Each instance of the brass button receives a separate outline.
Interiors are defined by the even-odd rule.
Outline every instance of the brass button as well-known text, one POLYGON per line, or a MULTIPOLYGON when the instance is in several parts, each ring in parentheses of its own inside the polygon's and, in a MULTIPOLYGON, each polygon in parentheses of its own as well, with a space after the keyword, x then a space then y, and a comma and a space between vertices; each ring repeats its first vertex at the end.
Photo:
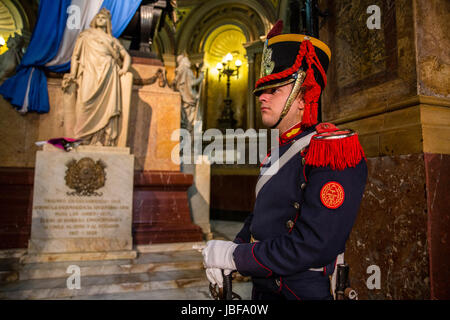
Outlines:
POLYGON ((275 280, 277 286, 279 287, 280 285, 280 280, 278 279, 275 280))
POLYGON ((304 190, 306 187, 306 183, 302 183, 301 185, 301 189, 304 190))
POLYGON ((302 165, 304 166, 306 161, 305 158, 302 158, 302 165))
POLYGON ((293 228, 294 224, 295 223, 291 220, 289 220, 286 222, 286 226, 289 230, 293 228))
POLYGON ((300 204, 298 202, 294 202, 293 204, 294 208, 298 210, 299 208, 300 210, 300 204))

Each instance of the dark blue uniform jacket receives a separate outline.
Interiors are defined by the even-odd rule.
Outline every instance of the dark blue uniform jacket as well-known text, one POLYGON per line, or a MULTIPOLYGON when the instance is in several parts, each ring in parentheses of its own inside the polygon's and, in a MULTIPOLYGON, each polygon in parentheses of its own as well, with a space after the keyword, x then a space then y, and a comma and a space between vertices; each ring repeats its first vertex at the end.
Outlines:
MULTIPOLYGON (((237 269, 243 276, 252 276, 254 287, 271 292, 278 293, 288 299, 331 299, 328 276, 333 272, 337 255, 345 251, 345 246, 358 212, 367 177, 367 166, 364 158, 354 167, 348 167, 341 171, 332 170, 328 167, 317 167, 305 166, 302 162, 302 156, 299 152, 284 165, 262 188, 257 196, 253 211, 246 220, 242 229, 233 242, 240 244, 233 253, 237 269), (321 189, 329 182, 337 182, 344 188, 344 201, 337 209, 330 209, 323 204, 320 197, 321 189), (312 271, 308 269, 325 267, 324 271, 312 271), (251 243, 251 235, 256 241, 251 243)), ((293 138, 287 143, 279 147, 279 157, 298 139, 314 131, 313 126, 293 138)))

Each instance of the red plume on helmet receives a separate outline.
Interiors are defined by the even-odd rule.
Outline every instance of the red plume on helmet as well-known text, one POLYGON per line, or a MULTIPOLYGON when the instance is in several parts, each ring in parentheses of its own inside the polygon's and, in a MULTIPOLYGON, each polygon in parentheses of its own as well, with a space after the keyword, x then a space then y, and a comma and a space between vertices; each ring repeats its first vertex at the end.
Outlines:
POLYGON ((283 22, 282 20, 278 20, 271 30, 269 32, 267 35, 267 39, 269 39, 273 37, 281 34, 283 29, 283 22))

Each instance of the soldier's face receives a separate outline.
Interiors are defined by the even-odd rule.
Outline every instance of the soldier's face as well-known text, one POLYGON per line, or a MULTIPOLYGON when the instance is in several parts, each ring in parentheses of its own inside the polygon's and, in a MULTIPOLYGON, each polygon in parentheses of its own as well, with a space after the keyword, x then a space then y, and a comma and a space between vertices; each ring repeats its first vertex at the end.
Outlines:
MULTIPOLYGON (((282 111, 288 98, 292 88, 292 83, 281 87, 267 89, 259 96, 259 100, 261 103, 261 115, 263 124, 267 127, 271 127, 276 124, 280 117, 282 111)), ((293 103, 287 115, 283 119, 278 127, 281 131, 284 125, 291 126, 301 121, 302 111, 304 107, 302 98, 299 96, 293 103)))

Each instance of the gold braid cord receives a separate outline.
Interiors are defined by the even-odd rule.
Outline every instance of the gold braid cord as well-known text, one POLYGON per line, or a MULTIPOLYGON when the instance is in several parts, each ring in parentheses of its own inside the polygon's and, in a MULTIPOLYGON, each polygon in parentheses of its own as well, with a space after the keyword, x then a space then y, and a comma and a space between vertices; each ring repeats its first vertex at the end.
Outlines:
POLYGON ((280 116, 280 120, 283 119, 288 112, 295 99, 296 99, 300 91, 302 85, 307 74, 303 71, 299 71, 297 75, 297 79, 296 80, 289 96, 287 100, 283 110, 280 116))

